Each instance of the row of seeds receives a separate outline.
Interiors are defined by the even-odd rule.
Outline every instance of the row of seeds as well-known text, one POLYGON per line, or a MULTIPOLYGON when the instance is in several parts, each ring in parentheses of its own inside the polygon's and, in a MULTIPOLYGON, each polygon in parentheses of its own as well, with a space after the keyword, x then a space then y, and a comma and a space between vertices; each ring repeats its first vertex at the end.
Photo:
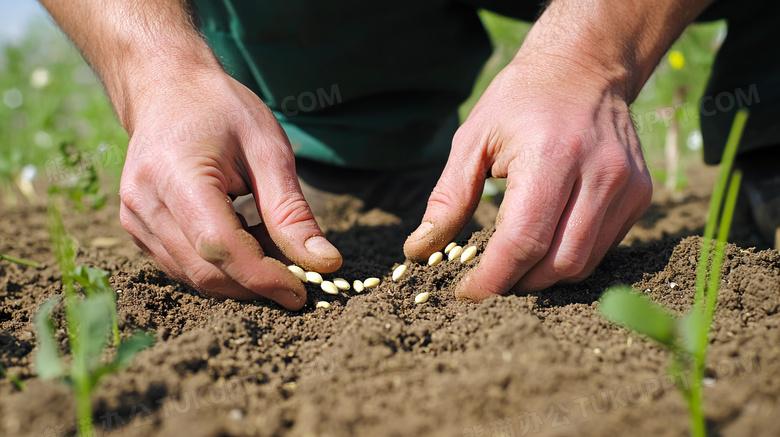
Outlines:
MULTIPOLYGON (((308 283, 319 284, 322 290, 327 294, 336 295, 341 291, 346 291, 350 290, 350 283, 346 279, 340 278, 336 278, 331 281, 323 279, 320 273, 309 271, 305 271, 300 267, 296 265, 291 265, 287 267, 296 277, 304 283, 308 283)), ((444 255, 447 255, 449 261, 459 258, 461 263, 465 263, 471 260, 476 256, 477 246, 471 246, 464 248, 453 242, 446 246, 443 252, 435 252, 429 257, 428 266, 434 266, 440 263, 443 259, 444 255)), ((375 277, 371 277, 364 280, 353 280, 352 287, 358 294, 366 289, 374 288, 380 284, 380 279, 375 277)), ((400 281, 406 274, 407 270, 407 265, 403 264, 395 268, 391 276, 394 282, 400 281)), ((420 304, 424 303, 429 299, 430 292, 423 292, 415 296, 415 303, 420 304)), ((327 309, 331 306, 329 302, 325 301, 320 301, 316 303, 316 308, 322 308, 327 309)))

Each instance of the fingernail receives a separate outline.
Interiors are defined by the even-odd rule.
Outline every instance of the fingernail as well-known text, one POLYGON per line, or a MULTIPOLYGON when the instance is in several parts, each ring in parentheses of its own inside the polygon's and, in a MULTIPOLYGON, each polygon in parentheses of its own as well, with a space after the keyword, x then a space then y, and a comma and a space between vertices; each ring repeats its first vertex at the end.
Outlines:
POLYGON ((433 230, 434 226, 432 222, 424 222, 408 237, 408 241, 416 241, 421 240, 429 235, 433 230))
MULTIPOLYGON (((272 293, 271 299, 275 301, 283 306, 289 310, 296 311, 300 309, 304 306, 305 302, 305 298, 300 296, 293 291, 289 290, 277 290, 272 293)), ((303 293, 305 297, 305 295, 305 289, 303 293)))
POLYGON ((304 245, 307 251, 313 255, 322 258, 337 258, 340 256, 338 251, 324 236, 314 236, 305 241, 304 245))

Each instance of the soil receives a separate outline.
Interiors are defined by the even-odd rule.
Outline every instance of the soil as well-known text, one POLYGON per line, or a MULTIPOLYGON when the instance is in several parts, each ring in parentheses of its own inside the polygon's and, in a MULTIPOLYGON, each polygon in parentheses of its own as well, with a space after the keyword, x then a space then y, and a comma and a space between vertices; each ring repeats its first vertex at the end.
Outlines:
MULTIPOLYGON (((407 275, 397 284, 388 279, 393 267, 404 260, 401 249, 406 229, 366 217, 328 235, 346 257, 339 275, 348 278, 382 277, 381 286, 361 293, 349 291, 333 297, 310 285, 308 303, 301 312, 289 312, 268 301, 245 303, 207 299, 165 276, 132 242, 118 224, 116 203, 95 214, 69 213, 68 229, 82 242, 78 261, 108 270, 117 295, 122 336, 139 329, 154 332, 158 343, 139 354, 127 369, 103 379, 93 399, 97 435, 138 436, 519 436, 688 435, 687 405, 672 383, 689 375, 668 373, 669 354, 657 345, 603 320, 597 313, 598 298, 609 285, 630 284, 676 313, 684 313, 692 302, 700 240, 696 235, 703 227, 712 172, 701 170, 704 175, 680 196, 658 193, 650 210, 591 277, 578 284, 556 286, 538 293, 495 297, 480 303, 457 301, 451 291, 459 276, 474 263, 445 262, 434 267, 411 264, 407 275), (414 304, 416 293, 431 292, 426 304, 414 304), (321 299, 333 303, 329 310, 314 307, 321 299)), ((780 291, 780 256, 777 251, 728 246, 705 374, 706 414, 712 436, 780 436, 780 291)), ((20 391, 6 378, 0 378, 0 436, 75 436, 75 403, 66 384, 36 378, 33 363, 36 341, 31 319, 40 303, 60 292, 59 274, 50 251, 43 208, 30 206, 4 212, 0 227, 0 251, 45 264, 40 270, 0 261, 0 363, 26 383, 27 391, 20 391)), ((458 241, 484 248, 495 208, 488 205, 479 212, 484 229, 458 241)), ((61 310, 55 313, 59 341, 66 350, 61 310)))

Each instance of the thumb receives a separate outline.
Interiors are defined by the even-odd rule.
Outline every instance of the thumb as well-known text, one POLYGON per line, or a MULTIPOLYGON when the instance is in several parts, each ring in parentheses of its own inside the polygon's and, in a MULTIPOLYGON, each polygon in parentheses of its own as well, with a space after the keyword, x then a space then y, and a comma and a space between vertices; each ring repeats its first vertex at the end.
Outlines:
POLYGON ((473 215, 478 205, 484 185, 486 172, 483 156, 474 154, 475 147, 459 147, 454 139, 453 149, 444 170, 428 201, 428 205, 421 224, 407 239, 404 245, 405 257, 417 262, 423 262, 434 252, 442 249, 457 236, 473 215))

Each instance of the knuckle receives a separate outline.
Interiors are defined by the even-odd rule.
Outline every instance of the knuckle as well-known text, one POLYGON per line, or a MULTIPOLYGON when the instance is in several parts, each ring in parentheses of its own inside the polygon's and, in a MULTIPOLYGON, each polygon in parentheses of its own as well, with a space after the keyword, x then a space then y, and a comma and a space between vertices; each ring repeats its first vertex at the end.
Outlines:
POLYGON ((551 244, 551 236, 548 237, 544 231, 534 233, 526 231, 517 233, 511 238, 504 240, 509 246, 514 258, 523 261, 537 261, 543 258, 549 251, 551 244))
MULTIPOLYGON (((119 194, 121 203, 124 207, 122 213, 126 207, 128 213, 133 213, 137 214, 144 204, 142 192, 137 185, 124 179, 123 180, 120 185, 119 194)), ((123 216, 120 212, 120 218, 123 216)))
POLYGON ((269 211, 272 221, 276 223, 279 227, 284 228, 298 224, 309 222, 314 219, 311 211, 305 199, 302 195, 294 195, 286 198, 277 204, 275 208, 269 211))
POLYGON ((588 256, 582 253, 578 253, 567 253, 559 255, 555 260, 553 264, 553 269, 556 275, 560 278, 576 278, 584 272, 588 263, 588 256))
POLYGON ((224 283, 226 278, 219 270, 212 266, 204 263, 198 263, 195 265, 190 267, 187 273, 187 277, 192 285, 201 292, 209 292, 218 290, 224 283))

